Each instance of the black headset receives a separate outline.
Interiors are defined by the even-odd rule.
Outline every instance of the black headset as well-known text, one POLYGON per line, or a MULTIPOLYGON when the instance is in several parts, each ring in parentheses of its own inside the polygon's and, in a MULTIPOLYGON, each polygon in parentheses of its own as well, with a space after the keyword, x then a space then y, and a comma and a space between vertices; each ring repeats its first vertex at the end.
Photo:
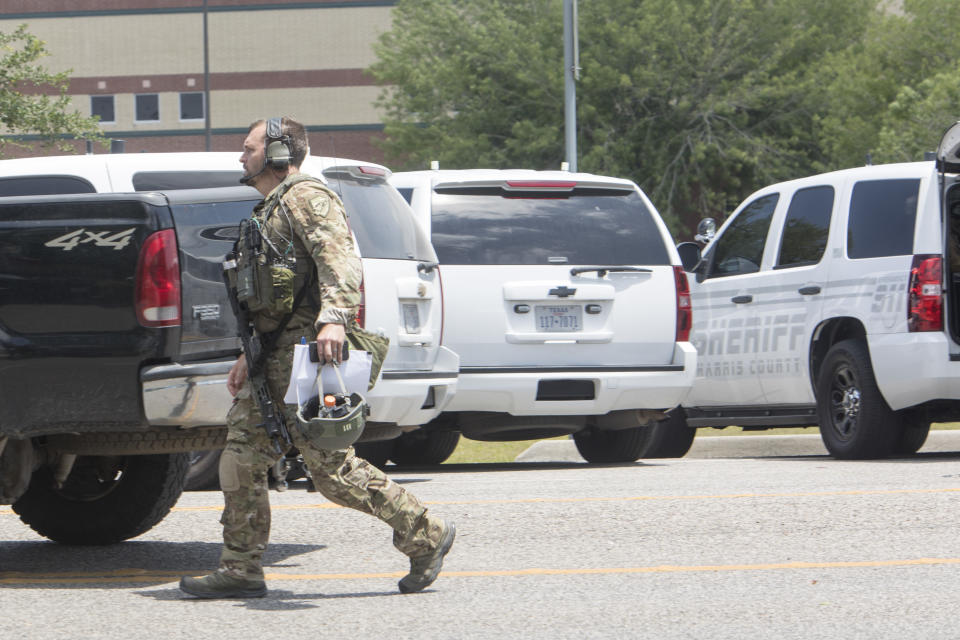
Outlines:
POLYGON ((290 147, 291 140, 289 135, 283 134, 282 118, 269 118, 266 124, 266 136, 265 165, 277 170, 281 170, 285 169, 290 165, 292 158, 290 147))

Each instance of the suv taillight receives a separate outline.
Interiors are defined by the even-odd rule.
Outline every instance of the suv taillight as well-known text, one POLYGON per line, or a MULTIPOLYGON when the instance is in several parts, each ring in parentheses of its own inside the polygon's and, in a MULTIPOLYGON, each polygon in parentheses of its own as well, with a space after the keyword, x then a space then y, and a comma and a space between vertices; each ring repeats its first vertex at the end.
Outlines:
POLYGON ((439 296, 441 309, 440 335, 437 344, 442 346, 443 342, 443 338, 445 315, 444 298, 443 294, 442 273, 438 266, 437 271, 438 283, 440 294, 439 296))
POLYGON ((692 323, 692 311, 690 293, 688 281, 685 272, 681 266, 673 266, 675 278, 676 290, 676 342, 683 342, 689 341, 690 332, 692 323))
POLYGON ((915 255, 911 267, 908 291, 908 328, 910 332, 939 331, 943 329, 942 271, 942 257, 938 255, 915 255))
POLYGON ((359 289, 360 293, 360 302, 358 306, 356 317, 357 322, 360 328, 365 328, 365 289, 363 280, 362 278, 359 289))
POLYGON ((135 306, 137 318, 140 324, 146 327, 162 327, 177 326, 181 324, 181 285, 177 243, 174 229, 167 229, 155 233, 148 237, 141 248, 136 271, 135 298, 135 306))

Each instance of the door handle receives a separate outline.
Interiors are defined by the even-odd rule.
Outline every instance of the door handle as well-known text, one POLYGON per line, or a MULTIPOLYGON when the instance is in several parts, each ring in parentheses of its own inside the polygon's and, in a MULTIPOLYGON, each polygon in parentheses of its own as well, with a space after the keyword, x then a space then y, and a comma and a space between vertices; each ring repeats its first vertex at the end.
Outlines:
POLYGON ((821 287, 816 285, 802 287, 797 291, 802 295, 813 295, 821 293, 821 287))
POLYGON ((752 302, 753 298, 752 295, 740 295, 732 298, 731 297, 731 301, 736 304, 743 304, 752 302))

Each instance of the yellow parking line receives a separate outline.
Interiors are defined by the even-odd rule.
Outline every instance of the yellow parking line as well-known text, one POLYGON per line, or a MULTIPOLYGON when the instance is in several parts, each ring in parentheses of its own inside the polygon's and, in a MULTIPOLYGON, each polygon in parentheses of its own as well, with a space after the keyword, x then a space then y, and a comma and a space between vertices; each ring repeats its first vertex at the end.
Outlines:
MULTIPOLYGON (((869 496, 952 493, 960 492, 960 487, 932 489, 859 490, 812 492, 750 493, 685 495, 599 497, 506 499, 435 501, 425 501, 431 505, 482 505, 544 503, 569 503, 691 500, 724 500, 774 498, 847 496, 869 496)), ((328 502, 320 503, 293 505, 271 505, 272 510, 338 509, 343 507, 328 502)), ((181 512, 198 511, 196 512, 222 511, 222 505, 201 505, 199 506, 175 506, 172 511, 181 512)), ((11 508, 0 508, 0 515, 15 515, 11 508)))
MULTIPOLYGON (((757 564, 704 565, 665 565, 642 567, 587 568, 565 569, 535 568, 507 570, 443 571, 443 578, 474 578, 599 575, 654 574, 751 571, 783 571, 817 569, 894 568, 924 566, 939 566, 960 565, 960 558, 918 558, 914 559, 817 562, 792 562, 757 564)), ((166 583, 178 580, 180 576, 191 572, 153 571, 134 569, 121 569, 108 572, 74 572, 52 573, 0 572, 0 584, 11 585, 46 584, 166 583)), ((395 579, 403 576, 405 572, 384 572, 380 573, 345 573, 323 574, 268 573, 265 579, 273 581, 331 581, 381 579, 395 579)))

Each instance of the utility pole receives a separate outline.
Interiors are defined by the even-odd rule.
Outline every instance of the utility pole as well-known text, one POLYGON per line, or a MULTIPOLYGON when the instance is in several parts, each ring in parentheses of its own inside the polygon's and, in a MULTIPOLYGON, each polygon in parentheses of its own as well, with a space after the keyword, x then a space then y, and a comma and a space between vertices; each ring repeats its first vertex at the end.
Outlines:
POLYGON ((212 148, 210 105, 210 83, 209 60, 208 23, 208 9, 207 0, 203 0, 203 48, 204 80, 204 105, 205 127, 205 149, 208 153, 212 148))
POLYGON ((563 10, 564 28, 564 42, 565 114, 565 152, 567 168, 572 172, 577 172, 576 109, 576 88, 575 83, 579 78, 578 27, 576 0, 564 0, 563 10))

